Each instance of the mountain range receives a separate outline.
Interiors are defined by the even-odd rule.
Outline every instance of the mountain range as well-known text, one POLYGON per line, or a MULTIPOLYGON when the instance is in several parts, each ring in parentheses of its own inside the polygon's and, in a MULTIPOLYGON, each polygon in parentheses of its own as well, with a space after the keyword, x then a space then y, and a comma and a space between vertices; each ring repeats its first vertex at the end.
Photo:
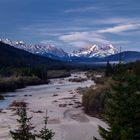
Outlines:
POLYGON ((57 69, 65 67, 67 65, 63 62, 58 60, 56 60, 46 57, 39 56, 28 52, 27 51, 16 48, 8 44, 6 44, 0 41, 0 68, 9 67, 30 67, 28 66, 33 67, 44 67, 49 69, 53 69, 53 68, 57 69))
POLYGON ((75 50, 71 53, 69 53, 65 52, 62 48, 58 48, 53 45, 50 44, 46 45, 42 44, 28 45, 22 41, 14 41, 7 39, 0 39, 0 41, 4 43, 19 49, 24 50, 33 54, 34 54, 47 57, 58 60, 66 61, 81 62, 94 62, 113 61, 118 61, 121 55, 122 57, 123 61, 127 62, 134 61, 138 59, 140 59, 140 52, 132 51, 121 52, 121 54, 117 48, 111 44, 107 45, 102 45, 94 44, 90 46, 83 48, 82 48, 75 50))
POLYGON ((12 41, 8 39, 0 39, 0 41, 6 44, 8 44, 16 48, 24 50, 29 52, 35 54, 43 56, 52 57, 58 57, 62 58, 64 57, 68 57, 68 53, 67 53, 62 49, 61 48, 57 48, 54 46, 49 44, 47 45, 38 44, 32 45, 31 44, 29 45, 26 44, 22 41, 12 41))
POLYGON ((48 45, 37 44, 33 45, 28 45, 26 44, 22 41, 12 41, 8 39, 0 39, 1 42, 2 40, 2 42, 10 45, 15 47, 16 48, 22 49, 32 53, 35 54, 37 54, 45 56, 51 56, 51 55, 62 58, 67 57, 85 57, 89 58, 96 57, 101 57, 99 58, 114 54, 118 53, 118 51, 112 44, 104 46, 100 46, 96 44, 90 46, 85 48, 80 48, 82 49, 75 50, 71 53, 69 53, 65 52, 62 48, 58 48, 53 45, 48 44, 48 45))

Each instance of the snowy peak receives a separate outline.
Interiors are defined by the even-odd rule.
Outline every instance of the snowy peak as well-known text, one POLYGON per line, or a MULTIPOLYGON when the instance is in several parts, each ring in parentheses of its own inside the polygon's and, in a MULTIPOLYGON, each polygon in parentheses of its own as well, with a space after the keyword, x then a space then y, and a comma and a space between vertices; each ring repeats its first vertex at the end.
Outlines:
POLYGON ((117 54, 119 52, 112 44, 106 45, 101 45, 93 44, 92 46, 84 47, 86 48, 81 48, 77 50, 75 50, 70 54, 69 54, 62 49, 60 48, 55 47, 54 45, 48 44, 46 45, 42 44, 28 45, 26 44, 22 41, 12 41, 8 39, 0 39, 2 42, 10 45, 16 48, 22 49, 31 53, 45 56, 49 57, 53 57, 55 56, 62 59, 64 58, 77 57, 83 57, 90 58, 95 57, 100 58, 115 54, 117 54))
POLYGON ((109 55, 114 54, 115 54, 119 52, 117 48, 116 48, 111 44, 108 45, 103 48, 102 49, 107 52, 109 53, 107 54, 111 54, 109 55))
POLYGON ((118 53, 117 47, 116 49, 112 44, 104 46, 100 46, 96 44, 93 44, 95 45, 89 47, 80 49, 76 51, 73 51, 71 54, 71 56, 82 57, 89 57, 87 58, 96 57, 103 57, 111 55, 118 53))
POLYGON ((8 39, 0 39, 0 41, 6 44, 8 44, 12 46, 13 45, 24 45, 26 44, 22 41, 12 41, 8 39))
POLYGON ((65 57, 69 55, 61 48, 58 48, 53 45, 47 44, 49 45, 44 45, 44 47, 41 46, 42 50, 42 52, 41 50, 42 54, 46 55, 44 54, 50 54, 61 57, 65 57))
POLYGON ((99 51, 99 48, 96 44, 91 47, 88 49, 92 52, 93 51, 99 51))
POLYGON ((12 41, 8 39, 0 39, 0 41, 6 44, 8 44, 16 48, 22 49, 31 53, 45 56, 52 56, 50 55, 61 57, 66 57, 68 56, 68 52, 67 54, 63 49, 59 48, 57 48, 53 45, 48 44, 48 45, 37 44, 33 45, 28 45, 26 44, 22 41, 12 41))

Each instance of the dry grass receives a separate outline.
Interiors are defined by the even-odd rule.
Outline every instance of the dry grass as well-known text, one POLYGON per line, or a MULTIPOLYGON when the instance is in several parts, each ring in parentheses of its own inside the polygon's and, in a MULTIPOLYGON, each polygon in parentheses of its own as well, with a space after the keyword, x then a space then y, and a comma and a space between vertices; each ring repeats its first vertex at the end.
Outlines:
POLYGON ((68 71, 66 70, 48 70, 48 74, 47 72, 48 76, 49 79, 56 78, 61 78, 68 77, 72 74, 68 71))
POLYGON ((68 80, 71 82, 83 82, 87 80, 87 78, 86 78, 76 77, 78 78, 72 78, 68 80))

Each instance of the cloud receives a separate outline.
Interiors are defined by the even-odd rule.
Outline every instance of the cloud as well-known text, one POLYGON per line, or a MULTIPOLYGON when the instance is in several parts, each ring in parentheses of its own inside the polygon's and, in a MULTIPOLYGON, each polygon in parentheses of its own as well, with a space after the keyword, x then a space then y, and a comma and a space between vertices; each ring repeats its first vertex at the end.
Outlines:
POLYGON ((72 9, 65 10, 64 13, 77 13, 86 12, 94 10, 97 10, 99 8, 92 6, 88 7, 84 7, 72 9))
POLYGON ((120 25, 113 27, 105 29, 99 30, 98 29, 98 33, 121 33, 127 31, 132 31, 133 30, 140 29, 140 24, 128 24, 126 25, 120 25))
POLYGON ((76 47, 81 47, 85 46, 90 45, 93 43, 104 44, 126 44, 129 42, 127 41, 112 41, 108 39, 104 38, 106 37, 98 33, 93 31, 88 31, 90 32, 76 32, 70 33, 66 35, 63 35, 59 37, 59 40, 64 42, 70 45, 72 45, 76 47))
POLYGON ((39 23, 28 25, 29 26, 20 27, 19 31, 22 33, 31 34, 41 36, 59 36, 62 34, 68 34, 71 32, 84 32, 93 30, 97 31, 98 29, 100 34, 101 33, 107 31, 106 29, 115 28, 116 30, 116 26, 118 29, 118 26, 136 24, 140 23, 140 18, 123 18, 119 17, 109 18, 101 18, 97 19, 86 17, 82 18, 74 18, 70 20, 65 20, 62 22, 58 24, 56 21, 50 20, 49 22, 47 21, 39 21, 39 23), (113 26, 114 24, 114 27, 110 27, 113 26), (106 28, 104 27, 108 27, 109 28, 106 28))
POLYGON ((43 40, 39 42, 42 44, 55 44, 55 41, 51 40, 43 40))
POLYGON ((81 32, 71 32, 71 33, 59 36, 59 40, 65 43, 69 46, 78 47, 78 48, 81 47, 86 47, 92 45, 94 43, 96 43, 102 45, 112 44, 117 45, 126 45, 130 43, 130 41, 126 40, 115 40, 106 38, 106 36, 100 33, 98 33, 98 29, 97 31, 93 31, 81 32))
POLYGON ((96 24, 102 24, 103 25, 108 24, 108 25, 112 24, 116 24, 117 25, 118 24, 123 25, 132 24, 136 24, 140 23, 140 18, 132 18, 118 17, 111 17, 113 18, 108 18, 96 19, 95 21, 95 18, 92 22, 96 24))
MULTIPOLYGON (((71 19, 73 20, 70 22, 66 20, 61 24, 56 24, 56 22, 51 24, 45 23, 45 22, 38 24, 31 25, 26 27, 22 28, 20 33, 29 34, 31 35, 29 36, 36 36, 36 38, 41 42, 39 43, 48 44, 52 44, 58 46, 56 47, 61 47, 64 49, 78 47, 84 47, 94 44, 92 43, 103 44, 111 44, 125 46, 130 46, 131 43, 132 45, 132 41, 134 42, 133 38, 134 36, 138 36, 140 33, 139 28, 140 30, 140 19, 138 18, 128 18, 120 17, 106 18, 92 19, 88 17, 84 17, 86 18, 71 19), (125 38, 127 34, 128 38, 125 38), (86 22, 89 21, 91 22, 86 22)), ((135 43, 139 39, 134 39, 136 40, 135 43)))
POLYGON ((92 31, 89 31, 85 32, 72 32, 65 35, 61 35, 59 38, 59 40, 66 42, 75 41, 81 41, 79 40, 86 41, 92 41, 94 37, 95 38, 103 38, 103 36, 99 34, 95 33, 97 32, 92 31))
POLYGON ((91 43, 82 41, 76 41, 74 42, 69 42, 68 45, 74 47, 79 48, 89 46, 91 45, 91 43))
POLYGON ((60 36, 59 39, 65 42, 69 41, 73 41, 84 40, 87 38, 89 33, 87 32, 73 32, 73 33, 65 35, 60 36))

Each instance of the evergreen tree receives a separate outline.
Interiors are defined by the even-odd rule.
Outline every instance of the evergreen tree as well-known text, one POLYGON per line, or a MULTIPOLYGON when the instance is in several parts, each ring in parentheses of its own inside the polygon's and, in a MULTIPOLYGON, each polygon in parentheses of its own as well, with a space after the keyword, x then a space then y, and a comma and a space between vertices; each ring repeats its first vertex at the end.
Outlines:
POLYGON ((44 119, 44 126, 40 132, 37 136, 38 137, 43 140, 52 140, 52 138, 53 138, 55 133, 50 129, 47 128, 48 119, 47 115, 47 111, 46 114, 46 115, 44 119))
POLYGON ((134 67, 133 67, 135 75, 139 76, 140 78, 140 61, 136 61, 134 64, 134 67))
POLYGON ((105 74, 106 77, 108 77, 112 75, 113 73, 113 69, 110 63, 109 64, 109 60, 106 65, 105 74))
MULTIPOLYGON (((140 138, 140 85, 140 79, 136 76, 130 73, 125 72, 123 71, 121 72, 118 68, 118 72, 115 77, 115 81, 113 85, 112 86, 112 92, 108 93, 108 99, 105 112, 105 120, 109 126, 109 129, 107 130, 99 126, 99 131, 101 135, 104 140, 139 140, 140 138)), ((123 70, 123 67, 120 63, 120 69, 123 70)))
POLYGON ((19 116, 19 120, 18 118, 17 121, 19 124, 19 128, 14 131, 10 131, 11 134, 13 139, 16 140, 35 140, 35 135, 30 131, 34 128, 30 122, 31 118, 30 116, 30 119, 27 115, 27 110, 26 103, 23 103, 18 109, 17 107, 17 112, 15 113, 19 116))

